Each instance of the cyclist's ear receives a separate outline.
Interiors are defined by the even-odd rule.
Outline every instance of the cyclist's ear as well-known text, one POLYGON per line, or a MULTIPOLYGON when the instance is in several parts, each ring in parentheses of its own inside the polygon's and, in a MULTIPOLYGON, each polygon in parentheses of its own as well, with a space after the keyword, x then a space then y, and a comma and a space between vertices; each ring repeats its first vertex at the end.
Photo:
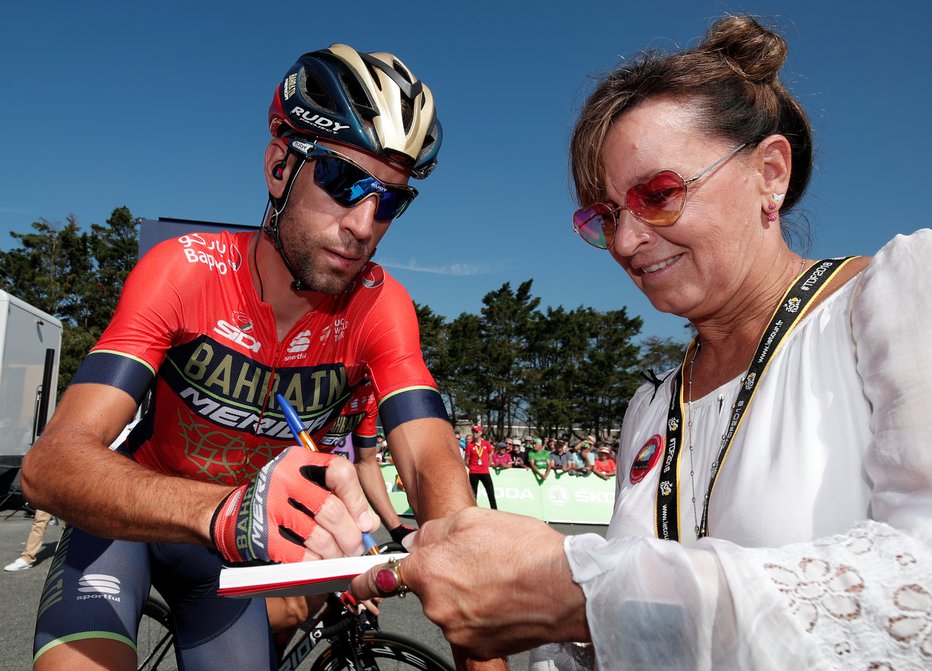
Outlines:
POLYGON ((269 194, 275 198, 281 198, 291 172, 294 166, 294 161, 290 160, 286 142, 280 138, 273 138, 266 148, 264 160, 265 175, 269 194))

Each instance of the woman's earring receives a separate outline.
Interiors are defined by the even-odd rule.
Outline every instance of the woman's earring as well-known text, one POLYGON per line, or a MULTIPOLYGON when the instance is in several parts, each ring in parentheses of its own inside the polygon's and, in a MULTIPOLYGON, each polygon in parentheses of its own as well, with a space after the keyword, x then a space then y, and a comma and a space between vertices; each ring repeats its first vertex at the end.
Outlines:
POLYGON ((778 203, 783 200, 784 194, 773 193, 771 196, 772 202, 768 206, 769 211, 767 215, 767 220, 771 222, 776 221, 777 217, 776 211, 778 203))

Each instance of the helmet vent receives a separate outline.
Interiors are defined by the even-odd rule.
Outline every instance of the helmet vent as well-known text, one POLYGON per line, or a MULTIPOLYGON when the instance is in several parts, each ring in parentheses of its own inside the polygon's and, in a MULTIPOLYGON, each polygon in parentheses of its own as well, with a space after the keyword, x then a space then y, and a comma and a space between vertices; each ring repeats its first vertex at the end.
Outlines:
POLYGON ((371 62, 365 62, 366 68, 373 81, 380 91, 384 90, 382 86, 382 82, 376 69, 371 62))
POLYGON ((305 97, 312 101, 317 106, 322 109, 332 113, 336 112, 337 108, 335 102, 329 93, 326 84, 312 71, 307 68, 302 68, 299 72, 298 85, 304 93, 305 97))
MULTIPOLYGON (((419 81, 411 80, 409 73, 395 60, 391 66, 375 57, 370 54, 362 53, 360 55, 370 72, 374 73, 376 68, 390 78, 400 89, 404 97, 414 98, 420 95, 423 89, 423 84, 419 81)), ((378 76, 373 78, 378 82, 378 76)))
POLYGON ((413 83, 413 81, 408 70, 396 59, 393 59, 392 64, 393 69, 399 74, 402 78, 410 83, 413 83))
POLYGON ((356 78, 341 72, 340 77, 340 81, 350 100, 360 114, 369 121, 377 115, 377 111, 374 107, 367 93, 356 78))

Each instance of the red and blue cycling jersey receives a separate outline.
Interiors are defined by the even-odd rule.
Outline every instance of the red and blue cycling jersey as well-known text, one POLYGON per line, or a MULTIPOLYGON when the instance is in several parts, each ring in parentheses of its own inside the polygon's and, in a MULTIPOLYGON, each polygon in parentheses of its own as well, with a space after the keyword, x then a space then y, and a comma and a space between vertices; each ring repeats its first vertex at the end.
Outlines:
POLYGON ((121 449, 139 462, 159 471, 233 486, 247 480, 294 440, 274 397, 279 392, 294 406, 315 442, 323 439, 357 389, 369 381, 386 433, 409 419, 446 416, 444 405, 422 358, 416 314, 407 291, 378 265, 370 262, 349 289, 340 294, 323 296, 320 304, 297 321, 289 333, 279 340, 272 308, 257 295, 248 260, 250 233, 191 234, 159 244, 143 257, 130 274, 112 321, 75 375, 74 383, 103 383, 122 389, 139 402, 151 388, 152 403, 121 449))

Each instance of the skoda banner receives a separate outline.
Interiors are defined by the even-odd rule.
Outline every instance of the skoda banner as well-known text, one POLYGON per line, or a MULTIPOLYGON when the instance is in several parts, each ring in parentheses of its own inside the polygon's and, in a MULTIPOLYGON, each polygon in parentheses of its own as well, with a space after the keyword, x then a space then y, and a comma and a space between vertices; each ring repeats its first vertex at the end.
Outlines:
MULTIPOLYGON (((605 480, 593 475, 584 477, 553 473, 542 483, 530 470, 518 469, 502 469, 499 473, 491 472, 498 509, 537 518, 549 522, 607 525, 612 515, 615 490, 615 477, 605 480)), ((394 465, 383 465, 381 469, 389 496, 396 511, 403 515, 413 515, 394 465)), ((478 490, 478 506, 489 507, 484 488, 480 486, 478 490)))

